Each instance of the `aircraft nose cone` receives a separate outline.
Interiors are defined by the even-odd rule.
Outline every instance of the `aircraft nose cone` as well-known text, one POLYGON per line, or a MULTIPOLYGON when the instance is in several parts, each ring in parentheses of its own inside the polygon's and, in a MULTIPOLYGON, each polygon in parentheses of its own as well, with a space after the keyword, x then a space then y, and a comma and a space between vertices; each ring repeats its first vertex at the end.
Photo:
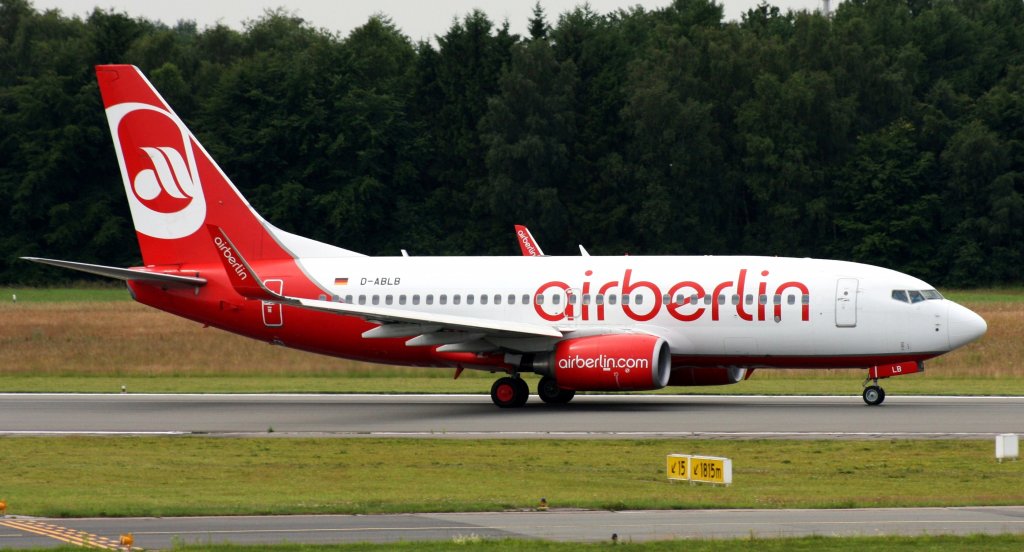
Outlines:
POLYGON ((987 324, 984 319, 969 309, 960 305, 955 303, 951 303, 949 311, 948 334, 951 350, 960 347, 978 339, 986 333, 987 329, 987 324))

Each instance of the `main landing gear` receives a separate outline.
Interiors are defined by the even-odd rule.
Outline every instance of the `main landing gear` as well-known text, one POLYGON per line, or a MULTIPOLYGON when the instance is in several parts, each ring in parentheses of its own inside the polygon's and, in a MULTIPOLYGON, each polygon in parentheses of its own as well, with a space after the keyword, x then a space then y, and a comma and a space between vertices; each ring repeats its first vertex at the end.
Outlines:
MULTIPOLYGON (((527 383, 517 374, 503 377, 495 381, 491 389, 491 398, 495 405, 501 408, 516 408, 524 406, 529 396, 529 389, 527 383)), ((572 400, 575 394, 574 390, 561 389, 554 378, 544 376, 537 385, 537 392, 542 401, 548 404, 565 404, 572 400)))
POLYGON ((575 390, 567 390, 559 387, 556 380, 549 376, 544 376, 538 384, 537 388, 538 394, 542 401, 549 404, 565 404, 572 400, 575 394, 575 390))
POLYGON ((495 405, 501 408, 511 408, 522 407, 527 402, 529 395, 529 388, 526 382, 516 375, 503 377, 494 382, 491 389, 491 398, 495 405))

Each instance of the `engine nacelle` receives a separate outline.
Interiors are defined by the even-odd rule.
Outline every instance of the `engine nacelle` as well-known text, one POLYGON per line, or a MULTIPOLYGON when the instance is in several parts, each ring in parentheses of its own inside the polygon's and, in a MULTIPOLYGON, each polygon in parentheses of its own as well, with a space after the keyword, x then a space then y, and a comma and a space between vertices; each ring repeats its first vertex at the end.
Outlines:
POLYGON ((668 386, 705 386, 733 384, 748 378, 752 370, 733 366, 731 367, 684 367, 674 369, 668 381, 668 386))
POLYGON ((671 370, 671 355, 668 344, 664 339, 649 335, 613 334, 569 339, 558 343, 554 351, 535 360, 532 366, 535 372, 555 378, 559 388, 578 391, 621 390, 645 390, 660 389, 668 383, 671 370))

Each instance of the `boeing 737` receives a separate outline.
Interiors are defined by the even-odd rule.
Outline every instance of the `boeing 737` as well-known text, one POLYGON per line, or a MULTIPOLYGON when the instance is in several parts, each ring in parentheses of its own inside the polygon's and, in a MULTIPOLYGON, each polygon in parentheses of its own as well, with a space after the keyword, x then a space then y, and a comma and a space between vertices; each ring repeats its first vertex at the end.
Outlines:
POLYGON ((95 69, 144 266, 123 268, 39 258, 29 260, 125 280, 134 300, 181 317, 272 344, 362 361, 414 366, 480 370, 503 374, 492 386, 491 398, 498 407, 522 407, 531 393, 521 373, 540 374, 537 393, 544 403, 567 403, 579 391, 654 390, 668 386, 731 385, 750 377, 756 368, 847 368, 867 370, 863 394, 866 404, 879 405, 886 397, 877 380, 922 371, 923 362, 979 339, 988 327, 983 319, 915 277, 884 268, 844 261, 750 256, 587 256, 544 256, 526 228, 516 229, 524 255, 503 257, 372 257, 279 230, 256 212, 142 73, 132 65, 103 65, 95 69))

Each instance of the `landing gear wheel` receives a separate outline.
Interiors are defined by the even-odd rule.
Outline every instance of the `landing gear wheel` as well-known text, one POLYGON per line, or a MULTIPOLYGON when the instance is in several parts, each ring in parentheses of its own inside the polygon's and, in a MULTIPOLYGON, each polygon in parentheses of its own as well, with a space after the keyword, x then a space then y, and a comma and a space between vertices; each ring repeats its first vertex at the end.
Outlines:
POLYGON ((882 404, 885 398, 885 390, 876 385, 865 387, 863 394, 863 399, 868 406, 876 406, 882 404))
POLYGON ((520 378, 504 377, 499 379, 492 385, 491 394, 491 398, 495 405, 501 408, 513 408, 523 406, 527 401, 529 394, 529 389, 527 383, 520 378))
POLYGON ((556 379, 545 375, 540 381, 537 386, 537 392, 542 401, 549 404, 565 404, 572 400, 575 394, 575 390, 567 390, 559 388, 556 379))

